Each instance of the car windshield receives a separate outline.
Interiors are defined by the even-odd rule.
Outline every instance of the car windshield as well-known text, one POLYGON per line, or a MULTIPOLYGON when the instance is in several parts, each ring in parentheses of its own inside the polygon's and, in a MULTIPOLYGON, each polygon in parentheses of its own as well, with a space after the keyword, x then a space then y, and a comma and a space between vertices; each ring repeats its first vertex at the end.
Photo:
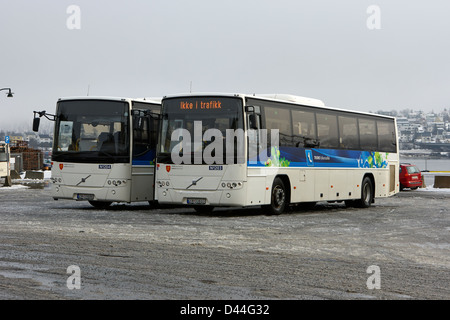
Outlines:
POLYGON ((415 166, 408 166, 407 168, 407 172, 410 174, 416 173, 420 173, 420 170, 415 166))

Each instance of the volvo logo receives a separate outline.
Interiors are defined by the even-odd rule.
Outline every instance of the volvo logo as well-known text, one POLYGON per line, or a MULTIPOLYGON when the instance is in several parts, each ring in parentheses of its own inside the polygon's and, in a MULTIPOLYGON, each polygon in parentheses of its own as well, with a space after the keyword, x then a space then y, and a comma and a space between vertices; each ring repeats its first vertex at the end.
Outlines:
POLYGON ((193 186, 197 185, 197 182, 201 180, 203 177, 200 177, 200 178, 192 180, 192 183, 185 189, 189 189, 192 185, 193 186))
POLYGON ((81 183, 85 183, 86 181, 91 175, 89 175, 85 178, 81 178, 81 180, 76 186, 80 185, 81 183))

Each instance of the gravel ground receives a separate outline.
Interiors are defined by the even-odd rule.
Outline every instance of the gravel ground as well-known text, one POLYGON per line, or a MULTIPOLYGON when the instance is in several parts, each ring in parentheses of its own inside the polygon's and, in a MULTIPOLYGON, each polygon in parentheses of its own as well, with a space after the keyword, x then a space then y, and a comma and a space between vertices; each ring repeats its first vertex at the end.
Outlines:
POLYGON ((114 205, 107 210, 94 209, 87 202, 55 201, 49 197, 48 189, 32 183, 28 187, 15 185, 11 188, 0 188, 0 299, 157 299, 180 300, 357 299, 450 299, 450 192, 431 190, 404 191, 392 198, 378 200, 369 209, 347 208, 342 204, 319 203, 314 209, 293 208, 289 213, 278 216, 263 215, 259 208, 245 209, 217 209, 210 214, 199 214, 188 208, 152 208, 145 203, 129 205, 114 205), (68 279, 77 276, 67 272, 68 266, 77 266, 80 271, 80 289, 69 289, 68 279), (380 289, 369 288, 375 275, 379 281, 380 289), (380 272, 367 272, 370 266, 376 266, 380 272))

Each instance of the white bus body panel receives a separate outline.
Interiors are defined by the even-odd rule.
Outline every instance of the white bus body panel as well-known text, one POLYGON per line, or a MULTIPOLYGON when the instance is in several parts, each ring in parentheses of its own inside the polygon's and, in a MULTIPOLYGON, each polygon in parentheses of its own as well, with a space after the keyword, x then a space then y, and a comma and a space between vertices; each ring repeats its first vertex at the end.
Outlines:
POLYGON ((221 206, 244 206, 248 187, 246 181, 246 167, 244 164, 226 165, 170 165, 162 164, 157 168, 156 197, 159 203, 187 204, 187 200, 191 198, 199 198, 206 199, 206 205, 221 206), (237 187, 227 187, 228 183, 232 184, 235 183, 237 187), (173 175, 177 178, 174 180, 170 179, 173 175))
POLYGON ((59 199, 87 200, 102 201, 125 202, 130 202, 131 188, 131 164, 91 164, 69 163, 53 162, 52 171, 52 198, 59 199), (92 200, 88 195, 92 195, 92 200))

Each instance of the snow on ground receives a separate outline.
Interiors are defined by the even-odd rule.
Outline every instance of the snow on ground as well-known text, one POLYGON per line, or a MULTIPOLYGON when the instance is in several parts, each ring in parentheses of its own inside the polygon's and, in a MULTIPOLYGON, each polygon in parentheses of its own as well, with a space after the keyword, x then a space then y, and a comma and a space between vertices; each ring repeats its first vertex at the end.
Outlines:
POLYGON ((29 187, 24 185, 18 184, 13 184, 12 186, 8 187, 4 187, 3 184, 0 184, 0 191, 16 191, 22 189, 28 189, 29 187))
POLYGON ((4 187, 4 179, 0 179, 0 189, 1 191, 6 190, 12 190, 27 189, 30 187, 26 185, 23 184, 42 183, 46 180, 49 180, 51 177, 51 171, 47 170, 49 171, 43 171, 44 173, 44 179, 25 179, 25 177, 26 173, 24 172, 20 174, 21 179, 12 179, 12 184, 14 184, 10 187, 4 187))
POLYGON ((415 191, 428 192, 441 192, 450 193, 450 188, 435 188, 432 186, 428 186, 425 188, 420 188, 415 191))

